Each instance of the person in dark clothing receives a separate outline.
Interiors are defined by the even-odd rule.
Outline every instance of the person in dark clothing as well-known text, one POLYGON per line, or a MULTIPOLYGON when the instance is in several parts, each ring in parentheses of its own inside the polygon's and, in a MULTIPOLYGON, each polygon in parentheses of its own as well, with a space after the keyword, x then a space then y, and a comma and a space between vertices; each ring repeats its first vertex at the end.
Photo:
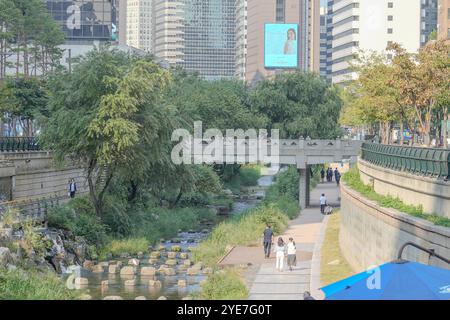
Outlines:
POLYGON ((266 228, 263 233, 263 244, 264 248, 265 258, 269 258, 270 256, 271 246, 273 242, 273 236, 274 238, 273 231, 270 225, 267 225, 266 228))
POLYGON ((334 170, 334 175, 336 183, 338 179, 338 176, 340 176, 340 174, 337 168, 334 170))
POLYGON ((321 178, 321 182, 323 183, 324 182, 325 172, 324 168, 322 168, 320 172, 321 178))
POLYGON ((335 176, 335 178, 337 185, 338 186, 339 186, 341 177, 341 175, 339 171, 338 170, 335 176))
POLYGON ((315 300, 311 295, 309 291, 305 291, 303 295, 304 300, 315 300))
POLYGON ((76 184, 74 179, 72 178, 73 179, 69 180, 69 192, 70 198, 74 198, 77 190, 76 184))
POLYGON ((333 176, 333 172, 332 168, 328 168, 328 182, 332 182, 333 176))

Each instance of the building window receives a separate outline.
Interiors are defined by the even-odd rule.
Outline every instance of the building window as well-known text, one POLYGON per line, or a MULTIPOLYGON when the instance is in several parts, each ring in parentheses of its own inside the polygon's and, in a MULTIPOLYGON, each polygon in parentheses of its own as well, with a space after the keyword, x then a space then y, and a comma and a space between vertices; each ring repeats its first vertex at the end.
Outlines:
POLYGON ((387 31, 388 34, 393 34, 393 29, 392 28, 388 28, 387 31))
POLYGON ((393 8, 393 2, 388 2, 388 8, 393 8))
POLYGON ((284 22, 285 20, 285 0, 277 0, 276 3, 276 22, 284 22))
POLYGON ((391 15, 388 16, 388 21, 393 21, 393 16, 391 15))

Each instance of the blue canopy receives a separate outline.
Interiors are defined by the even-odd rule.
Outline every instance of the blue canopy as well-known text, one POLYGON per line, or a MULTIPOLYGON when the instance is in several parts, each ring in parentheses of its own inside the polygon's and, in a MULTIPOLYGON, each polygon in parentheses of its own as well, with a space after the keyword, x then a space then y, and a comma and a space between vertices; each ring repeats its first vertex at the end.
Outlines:
POLYGON ((373 269, 352 276, 322 288, 321 289, 325 294, 325 300, 450 300, 450 270, 408 261, 390 262, 373 269), (374 280, 379 275, 379 287, 374 280))

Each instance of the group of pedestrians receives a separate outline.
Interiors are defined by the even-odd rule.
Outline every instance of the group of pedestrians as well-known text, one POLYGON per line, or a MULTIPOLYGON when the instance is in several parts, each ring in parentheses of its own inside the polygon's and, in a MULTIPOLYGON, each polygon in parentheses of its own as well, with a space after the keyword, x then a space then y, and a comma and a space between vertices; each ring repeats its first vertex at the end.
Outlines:
MULTIPOLYGON (((287 266, 291 272, 296 264, 296 245, 292 237, 289 238, 289 242, 286 244, 282 237, 279 237, 273 249, 276 259, 276 270, 281 272, 284 271, 284 262, 286 258, 287 266)), ((263 235, 264 239, 263 241, 265 257, 266 259, 270 258, 271 246, 274 242, 274 236, 273 231, 270 225, 267 225, 264 231, 263 235)))
MULTIPOLYGON (((273 252, 275 253, 276 261, 275 266, 277 271, 284 272, 284 263, 286 258, 287 265, 290 271, 293 271, 293 267, 296 266, 296 246, 295 242, 292 237, 289 238, 289 242, 286 244, 282 237, 279 237, 274 247, 273 252)), ((263 233, 263 241, 265 258, 270 259, 271 247, 274 243, 274 234, 272 229, 270 225, 267 225, 263 233)), ((303 294, 303 300, 316 300, 311 295, 309 291, 305 291, 303 294)))
POLYGON ((324 183, 325 175, 326 177, 327 182, 332 182, 333 180, 333 176, 338 186, 339 186, 341 175, 337 168, 336 167, 334 171, 333 170, 331 167, 328 167, 326 171, 323 167, 320 172, 321 176, 321 180, 323 184, 324 183))

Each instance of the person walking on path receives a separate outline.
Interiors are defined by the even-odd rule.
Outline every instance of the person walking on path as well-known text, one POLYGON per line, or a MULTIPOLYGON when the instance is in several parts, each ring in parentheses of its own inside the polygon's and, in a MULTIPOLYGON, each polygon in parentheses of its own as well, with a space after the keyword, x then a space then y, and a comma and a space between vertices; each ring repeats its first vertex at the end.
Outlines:
POLYGON ((270 225, 267 225, 266 228, 263 233, 263 242, 265 257, 267 260, 270 256, 271 246, 273 242, 273 231, 270 225))
POLYGON ((339 184, 340 178, 340 174, 337 168, 334 170, 334 174, 335 180, 337 184, 338 186, 339 184))
POLYGON ((320 204, 320 210, 321 214, 324 214, 325 208, 327 204, 327 200, 325 196, 325 194, 322 194, 319 200, 320 204))
POLYGON ((284 240, 280 237, 279 236, 276 246, 274 247, 274 251, 276 254, 276 268, 277 270, 282 272, 284 267, 284 260, 286 253, 286 246, 284 240))
POLYGON ((74 179, 73 178, 69 180, 69 194, 70 198, 74 198, 77 190, 76 184, 74 179))
POLYGON ((321 182, 324 183, 325 171, 323 167, 320 172, 321 178, 321 182))
POLYGON ((293 270, 293 266, 296 266, 296 247, 295 242, 294 242, 292 237, 290 237, 287 246, 287 264, 291 272, 293 270))
POLYGON ((339 171, 337 171, 335 178, 337 185, 338 187, 340 184, 341 175, 339 171))

